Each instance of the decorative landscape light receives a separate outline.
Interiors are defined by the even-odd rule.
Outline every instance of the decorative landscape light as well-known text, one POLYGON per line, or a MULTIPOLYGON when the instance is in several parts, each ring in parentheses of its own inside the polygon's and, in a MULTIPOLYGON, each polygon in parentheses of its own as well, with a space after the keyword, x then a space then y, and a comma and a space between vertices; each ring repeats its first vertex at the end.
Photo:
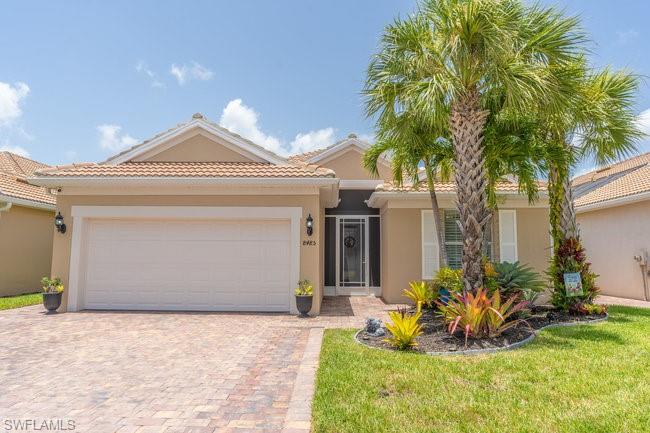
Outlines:
POLYGON ((58 232, 62 234, 66 232, 66 226, 64 223, 64 218, 59 211, 55 217, 55 226, 58 232))
POLYGON ((306 231, 308 236, 312 236, 313 232, 313 219, 310 213, 306 219, 306 231))

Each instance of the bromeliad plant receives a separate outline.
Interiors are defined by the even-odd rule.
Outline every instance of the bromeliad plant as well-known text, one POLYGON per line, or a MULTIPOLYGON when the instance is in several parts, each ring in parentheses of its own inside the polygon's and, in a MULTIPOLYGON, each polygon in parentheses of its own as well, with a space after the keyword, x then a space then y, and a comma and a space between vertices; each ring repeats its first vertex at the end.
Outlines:
POLYGON ((501 296, 498 289, 489 297, 487 289, 481 288, 474 293, 470 292, 465 295, 455 293, 446 305, 438 303, 439 312, 448 327, 448 333, 453 334, 460 328, 465 334, 465 347, 470 336, 474 338, 497 337, 507 330, 523 322, 523 319, 507 321, 510 316, 527 308, 530 302, 525 301, 517 302, 518 296, 511 296, 505 303, 501 303, 501 296))
POLYGON ((414 281, 409 283, 410 289, 404 289, 403 294, 416 304, 417 313, 421 311, 423 307, 428 308, 432 306, 437 297, 437 293, 433 289, 430 283, 425 281, 414 281))
POLYGON ((463 287, 462 276, 462 270, 458 269, 452 269, 448 267, 442 267, 437 273, 433 281, 435 286, 439 288, 445 289, 452 293, 458 293, 462 292, 463 287))
POLYGON ((508 297, 515 295, 519 295, 524 300, 533 302, 545 288, 545 284, 541 279, 539 274, 533 270, 530 266, 524 265, 517 261, 513 263, 505 262, 495 263, 491 264, 494 274, 490 276, 486 271, 486 286, 493 285, 498 288, 503 296, 508 297))
POLYGON ((416 314, 411 315, 400 309, 396 311, 392 311, 388 313, 392 323, 387 323, 386 328, 392 336, 383 340, 399 350, 407 350, 417 346, 416 338, 422 334, 422 325, 418 323, 422 313, 418 311, 416 314))

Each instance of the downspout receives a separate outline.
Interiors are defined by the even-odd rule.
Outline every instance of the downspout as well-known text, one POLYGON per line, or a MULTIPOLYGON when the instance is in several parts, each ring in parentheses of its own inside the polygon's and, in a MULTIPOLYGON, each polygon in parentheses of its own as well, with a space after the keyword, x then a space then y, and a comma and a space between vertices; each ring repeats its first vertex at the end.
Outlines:
POLYGON ((648 271, 648 253, 645 249, 640 255, 635 255, 634 258, 639 264, 641 271, 644 291, 644 295, 645 301, 649 301, 650 297, 648 279, 649 272, 648 271))

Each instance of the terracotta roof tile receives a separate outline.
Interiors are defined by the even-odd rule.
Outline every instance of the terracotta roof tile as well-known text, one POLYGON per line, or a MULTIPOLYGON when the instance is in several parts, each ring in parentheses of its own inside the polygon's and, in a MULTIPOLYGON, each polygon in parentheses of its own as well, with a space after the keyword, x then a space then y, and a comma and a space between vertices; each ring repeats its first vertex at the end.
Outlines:
POLYGON ((646 153, 603 169, 588 173, 573 180, 576 207, 585 206, 630 196, 641 193, 650 192, 650 153, 646 153))
POLYGON ((296 162, 305 162, 323 152, 329 148, 329 147, 325 148, 324 148, 311 151, 299 154, 294 155, 290 155, 288 158, 289 161, 296 162))
POLYGON ((12 153, 7 151, 0 151, 0 172, 10 174, 17 176, 26 177, 31 175, 37 170, 50 167, 47 165, 12 153))
POLYGON ((55 167, 35 172, 36 176, 45 177, 194 177, 201 178, 212 177, 235 178, 306 178, 335 177, 334 171, 313 165, 299 164, 276 165, 267 163, 255 162, 127 162, 118 165, 87 163, 55 167))
POLYGON ((0 153, 0 195, 42 203, 49 204, 54 204, 56 200, 55 197, 47 192, 46 188, 32 185, 26 182, 25 178, 32 175, 36 171, 40 169, 45 169, 49 166, 9 152, 4 151, 0 153))
MULTIPOLYGON (((376 191, 385 192, 429 192, 425 182, 422 182, 415 185, 408 183, 404 183, 401 187, 392 182, 387 182, 377 187, 376 191)), ((504 181, 497 183, 497 192, 518 192, 519 188, 517 183, 504 181)), ((452 193, 456 192, 456 187, 454 182, 437 182, 435 186, 437 192, 444 193, 452 193)), ((543 182, 539 182, 539 190, 546 190, 546 184, 543 182)))
POLYGON ((619 162, 603 168, 598 169, 576 177, 572 181, 572 185, 575 187, 583 184, 600 180, 619 173, 638 168, 645 165, 650 164, 650 152, 644 154, 619 162))

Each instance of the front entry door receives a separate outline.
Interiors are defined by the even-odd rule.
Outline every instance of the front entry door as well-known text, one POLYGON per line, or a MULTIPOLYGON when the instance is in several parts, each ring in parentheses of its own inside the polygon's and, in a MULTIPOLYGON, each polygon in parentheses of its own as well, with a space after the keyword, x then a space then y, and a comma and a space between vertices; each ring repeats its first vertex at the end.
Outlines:
POLYGON ((339 269, 337 294, 343 295, 367 293, 368 283, 368 277, 367 218, 365 217, 339 218, 338 257, 339 269))

